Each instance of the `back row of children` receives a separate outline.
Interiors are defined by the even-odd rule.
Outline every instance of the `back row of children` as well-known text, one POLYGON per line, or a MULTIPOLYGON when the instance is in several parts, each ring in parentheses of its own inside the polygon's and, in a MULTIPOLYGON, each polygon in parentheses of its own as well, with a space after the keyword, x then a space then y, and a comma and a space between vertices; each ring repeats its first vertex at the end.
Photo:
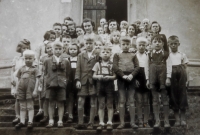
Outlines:
MULTIPOLYGON (((86 96, 90 96, 90 119, 86 128, 93 129, 95 116, 97 111, 97 98, 98 104, 99 125, 96 130, 102 130, 106 125, 108 130, 112 130, 113 109, 114 93, 118 89, 119 100, 117 105, 119 110, 120 124, 116 129, 123 129, 125 125, 124 119, 125 113, 125 105, 128 100, 130 117, 130 124, 132 128, 145 127, 149 127, 148 123, 149 109, 149 92, 151 92, 153 97, 153 106, 155 121, 155 128, 160 127, 159 109, 160 109, 159 95, 161 94, 161 101, 163 105, 164 119, 164 127, 170 127, 168 118, 169 114, 169 98, 171 107, 174 111, 176 120, 175 126, 186 125, 185 112, 188 106, 186 88, 187 77, 186 72, 186 66, 188 62, 186 55, 178 51, 178 47, 180 44, 178 36, 169 36, 168 43, 164 34, 158 34, 161 30, 160 25, 156 22, 151 23, 151 31, 147 30, 149 26, 144 24, 150 23, 148 19, 143 20, 144 27, 142 32, 138 34, 138 38, 133 38, 135 32, 140 30, 134 25, 129 25, 127 33, 124 28, 120 33, 117 29, 117 21, 111 20, 108 24, 110 34, 106 40, 102 39, 101 35, 97 35, 93 33, 94 24, 89 18, 83 21, 83 27, 74 28, 75 24, 70 17, 64 20, 69 25, 60 25, 58 22, 53 25, 53 30, 47 31, 44 36, 44 44, 37 48, 36 53, 30 50, 30 42, 26 40, 21 41, 17 47, 17 52, 21 53, 21 56, 14 59, 12 79, 12 94, 16 96, 16 118, 13 123, 19 123, 15 126, 17 129, 25 126, 26 109, 28 111, 29 118, 28 127, 33 128, 33 115, 34 117, 33 99, 37 94, 41 100, 39 115, 44 111, 44 117, 41 122, 49 121, 47 128, 54 127, 54 108, 56 103, 58 107, 58 113, 59 119, 57 123, 57 127, 63 127, 64 102, 68 97, 67 106, 67 110, 69 114, 68 122, 73 122, 73 106, 78 96, 77 104, 78 116, 78 123, 77 128, 85 128, 84 121, 84 107, 86 96), (138 125, 135 124, 135 99, 137 104, 137 113, 139 121, 138 125), (105 107, 107 107, 108 113, 108 121, 105 125, 104 121, 105 107), (166 86, 171 86, 170 94, 166 91, 166 86), (65 30, 69 29, 69 35, 63 34, 68 32, 65 30), (142 108, 144 108, 144 118, 142 114, 142 108), (168 47, 172 48, 170 53, 168 47), (77 30, 77 35, 73 32, 77 30), (36 59, 40 59, 39 63, 36 59), (171 81, 176 82, 171 84, 171 81)), ((105 28, 106 23, 100 26, 105 28)), ((123 27, 128 24, 123 22, 123 27)))

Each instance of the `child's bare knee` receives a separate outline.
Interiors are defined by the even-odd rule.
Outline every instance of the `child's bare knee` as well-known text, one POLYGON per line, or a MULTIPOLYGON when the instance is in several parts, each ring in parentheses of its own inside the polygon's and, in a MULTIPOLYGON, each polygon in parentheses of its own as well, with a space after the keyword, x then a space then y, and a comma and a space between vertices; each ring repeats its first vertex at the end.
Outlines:
POLYGON ((113 104, 109 103, 107 105, 107 109, 113 109, 113 104))
POLYGON ((99 109, 104 109, 105 107, 105 103, 104 102, 99 104, 99 109))

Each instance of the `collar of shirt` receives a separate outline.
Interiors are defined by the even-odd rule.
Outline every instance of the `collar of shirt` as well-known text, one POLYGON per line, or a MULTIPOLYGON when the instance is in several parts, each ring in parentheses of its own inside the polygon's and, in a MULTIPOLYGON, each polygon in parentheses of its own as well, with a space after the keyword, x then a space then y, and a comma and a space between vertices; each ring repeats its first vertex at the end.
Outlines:
POLYGON ((25 66, 26 71, 29 70, 30 67, 25 66))
POLYGON ((161 50, 158 51, 154 50, 153 49, 153 53, 158 53, 156 54, 163 52, 162 48, 161 50))
POLYGON ((87 52, 89 60, 91 58, 92 54, 92 52, 87 52))
POLYGON ((77 56, 75 57, 70 57, 70 60, 73 61, 77 61, 77 56))
POLYGON ((60 58, 60 56, 58 57, 54 55, 54 59, 55 58, 58 65, 60 58))

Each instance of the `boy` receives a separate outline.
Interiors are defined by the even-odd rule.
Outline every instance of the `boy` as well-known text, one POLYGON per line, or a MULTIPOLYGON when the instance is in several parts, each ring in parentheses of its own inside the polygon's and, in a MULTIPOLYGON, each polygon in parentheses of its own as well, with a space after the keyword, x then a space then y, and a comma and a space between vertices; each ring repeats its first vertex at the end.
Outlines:
POLYGON ((131 121, 130 123, 132 128, 136 128, 138 127, 135 123, 135 107, 134 103, 135 87, 135 78, 139 71, 139 65, 138 60, 135 54, 134 53, 130 53, 128 52, 131 45, 130 46, 131 41, 129 37, 125 36, 127 37, 121 37, 120 42, 120 46, 123 52, 121 53, 117 53, 114 55, 113 62, 113 69, 117 76, 118 80, 117 80, 118 85, 119 97, 119 109, 120 121, 120 125, 116 128, 119 129, 123 129, 125 125, 124 119, 125 113, 125 105, 126 99, 130 99, 129 100, 129 106, 130 104, 129 110, 131 121), (126 98, 126 92, 128 93, 128 97, 126 98))
POLYGON ((62 25, 59 23, 54 23, 53 25, 53 29, 56 34, 56 40, 54 41, 59 41, 60 39, 60 37, 62 33, 62 25))
POLYGON ((187 68, 187 63, 189 62, 186 55, 185 54, 178 51, 178 48, 180 44, 179 39, 177 36, 173 35, 168 38, 168 44, 171 50, 171 52, 169 55, 169 57, 172 63, 172 71, 171 82, 173 82, 171 85, 171 93, 170 91, 171 97, 172 109, 174 110, 175 120, 176 118, 175 126, 186 126, 185 114, 187 107, 188 109, 187 94, 186 88, 187 76, 187 72, 186 74, 187 68), (180 118, 179 115, 179 110, 180 112, 180 118))
POLYGON ((68 29, 66 24, 62 24, 62 36, 69 34, 68 29))
POLYGON ((73 22, 73 19, 70 17, 66 17, 65 19, 64 17, 64 22, 67 26, 69 24, 67 23, 73 22))
POLYGON ((120 26, 120 30, 121 36, 126 36, 127 33, 128 23, 127 21, 121 21, 120 26))
POLYGON ((28 110, 28 115, 29 119, 27 128, 33 128, 34 107, 34 105, 33 98, 37 96, 37 92, 40 74, 37 68, 33 66, 33 63, 35 59, 35 55, 34 51, 28 50, 27 50, 23 52, 23 56, 25 60, 25 65, 20 68, 16 76, 18 77, 19 81, 16 82, 17 89, 17 93, 16 94, 19 101, 20 107, 20 123, 18 123, 15 127, 16 129, 20 129, 21 127, 25 126, 26 111, 28 110))
POLYGON ((154 114, 156 122, 155 123, 154 128, 159 128, 160 126, 159 110, 160 106, 159 98, 159 94, 161 94, 161 100, 163 104, 164 120, 164 126, 165 128, 169 128, 170 127, 169 122, 168 115, 169 117, 169 105, 168 94, 166 89, 165 84, 168 86, 170 85, 171 71, 171 66, 169 65, 170 63, 168 59, 169 53, 165 50, 163 49, 164 43, 164 39, 162 35, 156 35, 152 37, 151 42, 151 43, 153 47, 153 51, 152 51, 148 54, 149 58, 149 81, 147 77, 147 87, 151 89, 153 101, 153 106, 154 114))
POLYGON ((137 36, 140 32, 141 34, 141 30, 139 29, 141 22, 142 21, 138 20, 133 23, 136 25, 136 29, 135 33, 137 36))
POLYGON ((69 34, 71 37, 74 42, 76 38, 77 38, 76 31, 76 23, 74 22, 69 22, 68 24, 68 28, 69 34))
POLYGON ((92 70, 94 71, 93 78, 93 79, 97 80, 97 90, 98 94, 99 110, 98 112, 99 116, 100 124, 99 122, 99 127, 96 129, 101 131, 105 125, 104 120, 105 106, 107 106, 108 114, 107 130, 112 130, 112 126, 113 110, 113 103, 114 85, 114 80, 116 77, 116 76, 113 72, 112 66, 113 68, 112 62, 109 61, 112 51, 112 49, 108 47, 103 47, 100 52, 100 56, 102 59, 102 61, 96 63, 92 70), (107 103, 105 103, 105 99, 107 96, 107 103))
POLYGON ((140 69, 138 75, 136 77, 137 81, 136 82, 137 87, 136 88, 136 95, 137 111, 138 109, 137 113, 139 121, 139 125, 138 125, 140 128, 145 127, 149 127, 148 121, 149 111, 149 91, 146 86, 146 79, 150 78, 149 77, 148 68, 148 56, 145 51, 146 47, 148 43, 148 41, 147 39, 143 37, 139 37, 136 41, 137 49, 138 50, 136 54, 137 58, 138 58, 139 64, 140 69), (144 120, 142 117, 142 109, 144 106, 144 120))
POLYGON ((103 26, 106 22, 106 19, 105 18, 101 18, 100 21, 100 27, 104 28, 103 27, 103 26))
POLYGON ((79 36, 84 35, 84 31, 82 27, 80 26, 76 26, 76 35, 79 36))
POLYGON ((61 38, 60 39, 61 43, 62 41, 63 47, 63 55, 62 53, 63 58, 68 58, 69 56, 69 54, 67 54, 69 45, 71 45, 72 41, 71 42, 71 37, 68 35, 66 35, 61 38))
POLYGON ((53 54, 52 58, 50 58, 44 61, 44 76, 46 76, 46 87, 48 92, 49 90, 49 97, 45 97, 48 98, 49 98, 49 124, 45 127, 49 128, 53 127, 54 123, 54 118, 53 120, 55 103, 57 103, 58 107, 58 118, 59 116, 58 126, 59 128, 63 127, 63 122, 62 122, 64 111, 64 105, 63 101, 66 100, 66 89, 67 83, 69 79, 70 68, 70 64, 68 60, 63 58, 61 55, 63 52, 63 47, 62 43, 58 42, 54 42, 53 45, 53 54))
POLYGON ((75 75, 76 85, 77 89, 79 89, 78 94, 79 98, 78 99, 78 123, 77 128, 84 128, 83 123, 84 105, 86 96, 90 95, 90 106, 91 104, 90 113, 90 120, 87 126, 87 129, 93 129, 94 119, 95 114, 96 110, 96 90, 95 90, 93 81, 92 76, 92 69, 98 59, 98 56, 94 55, 93 54, 93 50, 94 44, 95 42, 93 37, 89 36, 85 36, 84 41, 86 49, 86 52, 84 52, 78 55, 77 66, 75 75))

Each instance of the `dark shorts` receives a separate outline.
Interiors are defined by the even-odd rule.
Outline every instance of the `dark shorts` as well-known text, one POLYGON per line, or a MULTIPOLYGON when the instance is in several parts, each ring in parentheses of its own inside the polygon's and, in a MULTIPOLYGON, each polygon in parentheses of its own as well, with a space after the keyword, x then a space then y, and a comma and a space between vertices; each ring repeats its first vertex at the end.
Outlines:
POLYGON ((148 88, 146 86, 146 79, 145 72, 143 67, 140 67, 140 69, 138 75, 136 76, 136 80, 140 83, 139 87, 136 86, 135 90, 136 88, 136 92, 142 92, 140 93, 149 92, 148 88))
POLYGON ((88 80, 86 84, 81 86, 81 88, 78 92, 78 96, 87 96, 90 95, 88 96, 96 95, 96 90, 94 84, 89 83, 89 82, 88 80))
POLYGON ((155 87, 159 85, 158 91, 160 89, 166 89, 165 85, 166 79, 166 64, 161 63, 159 64, 151 63, 149 69, 149 75, 150 89, 155 89, 155 87))
POLYGON ((19 80, 19 83, 17 91, 18 91, 17 99, 23 100, 27 99, 31 99, 33 98, 32 93, 33 95, 33 91, 35 87, 35 78, 23 78, 19 80))
POLYGON ((108 97, 106 98, 112 97, 113 99, 114 91, 114 81, 97 81, 96 86, 97 92, 97 96, 100 97, 108 97))
POLYGON ((55 88, 48 88, 47 91, 49 91, 49 98, 50 100, 54 100, 61 101, 66 100, 66 89, 58 87, 53 87, 55 88))

